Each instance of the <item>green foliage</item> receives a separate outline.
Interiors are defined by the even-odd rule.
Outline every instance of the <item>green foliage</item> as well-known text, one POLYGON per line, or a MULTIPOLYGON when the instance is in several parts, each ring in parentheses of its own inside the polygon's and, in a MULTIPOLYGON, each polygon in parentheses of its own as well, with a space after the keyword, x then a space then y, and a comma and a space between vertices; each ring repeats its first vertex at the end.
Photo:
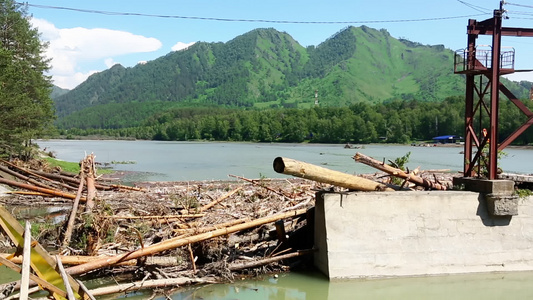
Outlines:
POLYGON ((533 196, 533 191, 530 189, 517 189, 516 191, 515 189, 515 194, 519 196, 519 198, 524 198, 528 197, 533 196))
POLYGON ((20 3, 10 0, 0 1, 0 113, 0 155, 16 155, 23 159, 28 159, 34 154, 31 140, 49 129, 54 117, 53 110, 53 104, 49 96, 51 91, 50 78, 44 75, 45 71, 49 69, 48 62, 43 55, 46 45, 40 43, 38 31, 32 28, 29 22, 29 17, 27 13, 27 7, 20 3))
POLYGON ((395 160, 391 162, 391 165, 394 167, 403 171, 406 171, 406 166, 404 166, 408 163, 410 156, 411 152, 409 152, 404 155, 404 156, 396 158, 395 160))
MULTIPOLYGON (((245 110, 225 108, 175 108, 157 114, 147 119, 143 125, 130 128, 106 129, 69 129, 68 133, 73 136, 96 135, 124 138, 149 139, 175 141, 200 140, 277 142, 350 143, 405 143, 411 141, 430 141, 433 137, 446 134, 463 135, 464 98, 460 97, 450 97, 441 102, 402 101, 398 100, 377 104, 358 103, 344 108, 328 107, 316 107, 305 109, 283 108, 256 110, 245 110)), ((502 104, 500 114, 501 132, 510 132, 521 121, 515 112, 511 113, 507 110, 517 111, 516 107, 502 104)), ((516 140, 516 144, 525 144, 533 140, 533 130, 529 129, 516 140)), ((524 104, 533 108, 533 103, 527 102, 524 104)))
POLYGON ((48 162, 48 164, 52 167, 60 167, 62 171, 69 172, 74 174, 78 174, 80 170, 80 166, 79 163, 71 162, 64 161, 55 159, 50 157, 44 157, 43 159, 48 162))
MULTIPOLYGON (((446 134, 464 135, 464 77, 452 73, 453 52, 441 45, 431 46, 394 38, 385 30, 377 30, 363 26, 346 28, 317 46, 304 48, 287 34, 271 29, 257 29, 237 37, 226 43, 197 43, 185 50, 173 52, 148 63, 129 68, 117 65, 106 71, 94 75, 75 89, 54 99, 60 119, 56 123, 59 129, 58 134, 66 138, 91 135, 121 139, 125 138, 172 141, 203 140, 279 142, 360 143, 406 143, 419 140, 430 140, 435 136, 446 134), (315 92, 317 92, 319 105, 315 106, 315 92)), ((507 136, 526 120, 510 101, 501 101, 500 106, 500 136, 507 136)), ((527 95, 530 84, 523 82, 510 84, 512 92, 522 98, 527 95)), ((516 140, 516 144, 533 144, 533 130, 529 129, 516 140)), ((533 108, 532 102, 523 102, 527 106, 533 108)))
MULTIPOLYGON (((427 46, 394 38, 385 30, 377 30, 363 26, 346 28, 317 46, 305 48, 300 45, 289 35, 272 29, 257 29, 237 37, 226 43, 197 43, 185 50, 172 52, 148 63, 129 68, 116 65, 110 69, 93 75, 74 90, 54 98, 59 118, 57 125, 62 129, 79 128, 113 129, 137 126, 158 108, 160 112, 177 107, 216 106, 230 108, 313 108, 317 90, 319 105, 323 107, 343 107, 360 103, 380 103, 388 101, 411 101, 432 102, 464 94, 464 78, 451 72, 454 52, 441 46, 427 46)), ((521 97, 528 93, 525 85, 514 85, 512 91, 521 97)))
MULTIPOLYGON (((404 156, 394 159, 394 161, 389 161, 393 167, 394 167, 403 171, 406 171, 406 164, 408 163, 410 156, 411 152, 407 152, 404 156)), ((403 183, 404 179, 397 177, 392 177, 392 183, 397 185, 401 185, 403 183)))

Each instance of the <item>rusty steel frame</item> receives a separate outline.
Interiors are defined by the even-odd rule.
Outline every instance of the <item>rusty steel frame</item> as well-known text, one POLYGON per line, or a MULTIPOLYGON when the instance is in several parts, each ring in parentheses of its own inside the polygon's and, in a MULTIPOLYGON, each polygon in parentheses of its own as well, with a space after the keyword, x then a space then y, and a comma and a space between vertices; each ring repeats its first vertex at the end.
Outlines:
MULTIPOLYGON (((464 177, 473 177, 476 164, 480 168, 482 158, 488 171, 488 179, 496 179, 498 170, 497 160, 498 152, 506 147, 528 128, 533 122, 533 113, 508 89, 500 81, 500 75, 514 73, 514 67, 508 68, 501 68, 501 36, 533 37, 533 29, 527 28, 510 28, 502 27, 502 16, 503 12, 502 3, 499 10, 494 10, 494 17, 480 22, 470 19, 467 26, 468 42, 465 65, 465 69, 457 72, 466 76, 465 134, 464 157, 464 177), (528 119, 524 123, 502 142, 498 145, 499 139, 498 125, 499 97, 500 92, 513 102, 528 119), (491 66, 485 66, 476 59, 476 40, 479 35, 492 35, 492 57, 491 66), (489 120, 489 128, 482 128, 482 112, 483 108, 488 112, 489 120), (479 111, 480 124, 477 131, 475 127, 474 120, 475 114, 479 111), (489 143, 489 151, 488 158, 484 158, 482 149, 489 143), (488 107, 483 99, 490 89, 490 103, 488 107), (481 83, 483 77, 489 78, 487 84, 484 88, 481 83), (476 88, 476 76, 480 76, 480 88, 476 88), (474 99, 477 94, 478 101, 474 106, 474 99), (478 149, 473 157, 474 145, 478 149), (486 129, 486 135, 481 133, 486 129)), ((477 174, 481 176, 479 168, 477 174)))

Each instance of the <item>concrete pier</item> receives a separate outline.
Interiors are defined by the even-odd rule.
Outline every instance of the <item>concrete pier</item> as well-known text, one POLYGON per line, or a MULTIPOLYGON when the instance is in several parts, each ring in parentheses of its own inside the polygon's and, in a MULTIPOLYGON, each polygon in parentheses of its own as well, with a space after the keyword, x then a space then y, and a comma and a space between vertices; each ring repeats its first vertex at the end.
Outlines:
POLYGON ((483 193, 458 191, 432 191, 430 192, 361 192, 343 193, 321 192, 317 194, 315 222, 315 245, 318 249, 314 259, 317 267, 331 279, 435 275, 482 272, 533 270, 533 197, 522 198, 518 200, 517 215, 495 216, 488 212, 487 202, 483 193))

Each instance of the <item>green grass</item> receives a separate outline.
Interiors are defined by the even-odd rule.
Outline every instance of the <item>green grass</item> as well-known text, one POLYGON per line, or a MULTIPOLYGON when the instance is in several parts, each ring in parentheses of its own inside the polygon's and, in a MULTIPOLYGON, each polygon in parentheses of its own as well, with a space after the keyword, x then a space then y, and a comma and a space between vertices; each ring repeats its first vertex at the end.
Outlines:
MULTIPOLYGON (((79 163, 74 162, 70 162, 59 160, 49 157, 44 157, 44 161, 45 160, 53 167, 60 167, 63 171, 71 173, 78 174, 80 171, 80 167, 79 163)), ((105 174, 109 174, 114 172, 114 170, 110 169, 97 169, 97 171, 98 175, 105 174)))

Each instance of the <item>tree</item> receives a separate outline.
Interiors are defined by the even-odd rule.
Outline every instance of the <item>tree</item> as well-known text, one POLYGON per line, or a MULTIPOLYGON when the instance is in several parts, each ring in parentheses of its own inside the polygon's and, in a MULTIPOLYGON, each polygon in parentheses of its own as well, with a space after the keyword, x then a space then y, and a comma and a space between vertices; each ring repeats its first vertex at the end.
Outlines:
POLYGON ((43 73, 49 69, 49 60, 45 59, 43 53, 47 45, 40 42, 38 31, 31 27, 27 13, 27 7, 10 0, 0 0, 0 7, 0 139, 0 155, 15 155, 25 159, 31 157, 31 140, 51 127, 54 117, 53 103, 50 97, 52 84, 50 78, 43 73))

